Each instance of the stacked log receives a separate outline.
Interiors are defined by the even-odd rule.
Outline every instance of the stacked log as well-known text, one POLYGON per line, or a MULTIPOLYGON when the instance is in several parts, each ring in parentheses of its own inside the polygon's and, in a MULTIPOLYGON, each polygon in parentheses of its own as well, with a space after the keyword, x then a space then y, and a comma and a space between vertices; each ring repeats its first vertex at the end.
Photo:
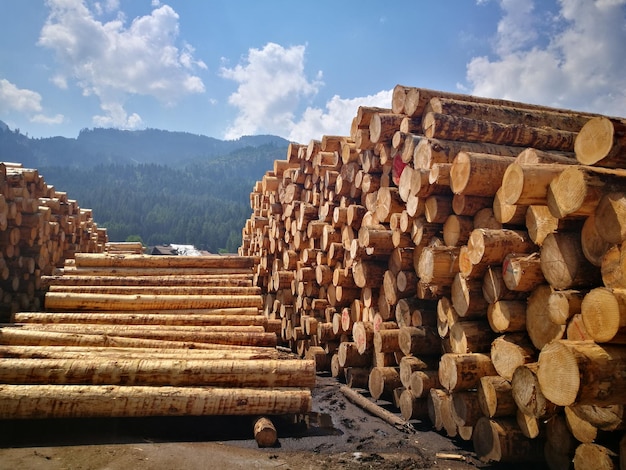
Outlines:
MULTIPOLYGON (((14 312, 11 323, 0 330, 0 418, 21 418, 217 415, 251 415, 304 414, 311 410, 311 389, 315 384, 316 361, 278 358, 276 324, 260 314, 263 304, 260 287, 252 286, 253 270, 258 261, 255 257, 232 256, 154 256, 138 254, 124 246, 105 249, 106 253, 76 253, 73 259, 67 260, 61 274, 41 277, 45 289, 45 312, 14 312)), ((260 440, 266 425, 255 431, 260 440)))
POLYGON ((64 192, 59 191, 47 183, 37 170, 23 167, 20 163, 0 162, 0 316, 4 322, 8 321, 10 314, 19 310, 38 310, 42 308, 41 276, 50 274, 77 252, 101 252, 107 240, 106 229, 99 228, 93 219, 91 210, 82 208, 64 192))
POLYGON ((277 160, 249 195, 253 214, 244 227, 240 254, 260 257, 253 284, 263 288, 265 317, 283 320, 282 341, 303 356, 310 347, 325 349, 334 376, 344 380, 354 370, 370 370, 366 387, 374 399, 393 400, 389 387, 394 387, 404 419, 430 419, 437 430, 472 441, 480 458, 487 461, 522 461, 542 456, 553 469, 573 459, 576 446, 562 445, 571 427, 584 428, 581 407, 623 407, 624 350, 626 327, 624 252, 626 233, 623 157, 625 120, 510 101, 481 98, 399 85, 395 88, 390 109, 359 107, 348 136, 317 139, 306 145, 291 143, 285 160, 277 160), (353 344, 360 356, 340 363, 347 344, 353 344), (316 324, 298 335, 287 325, 316 324), (559 373, 558 385, 543 386, 559 373), (311 218, 301 224, 303 210, 311 218), (567 399, 552 396, 567 391, 567 399), (315 278, 304 273, 315 269, 315 278))

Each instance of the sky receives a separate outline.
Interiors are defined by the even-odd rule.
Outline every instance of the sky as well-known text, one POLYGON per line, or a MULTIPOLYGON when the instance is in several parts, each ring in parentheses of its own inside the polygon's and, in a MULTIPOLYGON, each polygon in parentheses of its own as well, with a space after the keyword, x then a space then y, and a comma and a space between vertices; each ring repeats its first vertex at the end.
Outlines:
POLYGON ((302 144, 326 135, 349 135, 351 121, 360 105, 391 107, 391 93, 396 84, 520 101, 626 117, 626 0, 398 0, 386 2, 375 0, 0 0, 0 119, 10 127, 35 138, 55 136, 76 137, 81 129, 99 127, 127 129, 154 128, 205 135, 222 139, 237 139, 243 135, 274 134, 302 144))

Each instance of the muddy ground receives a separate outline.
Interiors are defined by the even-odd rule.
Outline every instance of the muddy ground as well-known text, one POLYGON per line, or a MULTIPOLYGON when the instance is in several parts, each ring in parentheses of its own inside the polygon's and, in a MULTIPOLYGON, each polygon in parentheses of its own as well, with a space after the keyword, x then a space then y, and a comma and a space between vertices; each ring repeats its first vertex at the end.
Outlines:
POLYGON ((206 469, 214 466, 218 469, 316 469, 442 469, 461 470, 498 467, 485 465, 476 459, 470 444, 448 438, 432 430, 429 422, 412 421, 413 431, 400 430, 351 403, 340 390, 340 383, 330 377, 319 375, 313 394, 313 413, 304 420, 274 419, 279 438, 276 447, 259 449, 252 435, 252 426, 250 417, 212 417, 29 420, 0 420, 0 469, 69 469, 73 470, 104 469, 113 470, 206 469), (463 461, 437 457, 437 453, 455 454, 463 457, 463 461))

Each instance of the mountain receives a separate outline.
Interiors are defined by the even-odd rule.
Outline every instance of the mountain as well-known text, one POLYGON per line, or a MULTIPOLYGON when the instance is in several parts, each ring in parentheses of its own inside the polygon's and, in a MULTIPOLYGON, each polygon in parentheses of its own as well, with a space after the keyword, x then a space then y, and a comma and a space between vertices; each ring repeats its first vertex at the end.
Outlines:
POLYGON ((248 136, 228 141, 186 133, 149 129, 142 131, 122 131, 111 129, 82 130, 76 139, 61 137, 34 139, 0 125, 0 161, 13 161, 39 170, 45 181, 77 201, 81 207, 92 209, 94 220, 107 230, 110 241, 122 241, 139 238, 147 245, 182 244, 213 252, 223 251, 234 252, 241 243, 241 231, 251 212, 249 195, 255 184, 273 165, 274 160, 286 158, 288 141, 272 135, 248 136))
POLYGON ((235 140, 223 140, 195 134, 154 129, 132 131, 98 128, 81 130, 77 138, 55 137, 34 139, 23 135, 17 131, 11 131, 6 124, 0 121, 0 160, 22 162, 26 167, 38 168, 46 166, 87 167, 102 164, 130 164, 153 163, 169 166, 180 166, 195 158, 209 159, 229 154, 234 151, 248 147, 257 147, 268 144, 287 147, 288 143, 284 138, 270 135, 245 136, 235 140))

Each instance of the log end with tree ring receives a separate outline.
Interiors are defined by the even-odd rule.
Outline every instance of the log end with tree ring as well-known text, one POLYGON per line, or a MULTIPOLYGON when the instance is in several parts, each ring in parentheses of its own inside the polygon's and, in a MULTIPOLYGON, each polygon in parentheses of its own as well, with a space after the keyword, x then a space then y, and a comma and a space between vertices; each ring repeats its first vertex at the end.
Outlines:
POLYGON ((276 444, 277 438, 277 432, 272 422, 269 418, 264 417, 260 417, 255 421, 253 429, 255 439, 259 447, 272 447, 276 444))
POLYGON ((559 341, 555 341, 546 345, 541 351, 539 355, 537 377, 542 392, 547 399, 557 405, 564 406, 575 404, 581 384, 579 367, 574 353, 566 346, 559 341))
POLYGON ((540 350, 551 341, 557 339, 561 339, 565 333, 566 326, 552 323, 549 319, 548 307, 548 300, 552 292, 551 286, 546 285, 541 285, 534 290, 529 297, 527 302, 526 321, 526 328, 529 336, 536 349, 540 350))
POLYGON ((508 166, 503 175, 502 184, 499 193, 501 200, 504 204, 511 205, 516 204, 520 197, 524 186, 524 173, 520 164, 514 163, 508 166))
POLYGON ((577 159, 581 164, 588 165, 592 165, 600 161, 608 155, 613 147, 615 131, 614 126, 610 119, 601 116, 592 118, 582 127, 575 140, 574 150, 577 159))
POLYGON ((473 440, 474 450, 481 461, 487 462, 492 461, 499 462, 501 457, 501 453, 499 443, 499 438, 497 432, 493 429, 491 420, 486 417, 481 417, 474 427, 473 440))
POLYGON ((595 226, 598 233, 607 243, 614 244, 619 244, 626 239, 626 192, 619 191, 605 194, 600 200, 595 210, 595 226))
POLYGON ((579 210, 585 201, 587 193, 587 184, 585 180, 585 174, 576 166, 571 166, 565 170, 558 176, 553 179, 549 186, 548 197, 548 205, 552 214, 556 217, 563 218, 579 210))
POLYGON ((450 172, 450 186, 453 194, 461 194, 468 184, 471 168, 471 162, 468 154, 460 151, 454 159, 450 172))
POLYGON ((581 309, 582 320, 586 330, 593 340, 599 343, 608 342, 612 340, 618 332, 621 318, 619 302, 611 290, 603 287, 599 287, 588 292, 582 300, 581 309))

